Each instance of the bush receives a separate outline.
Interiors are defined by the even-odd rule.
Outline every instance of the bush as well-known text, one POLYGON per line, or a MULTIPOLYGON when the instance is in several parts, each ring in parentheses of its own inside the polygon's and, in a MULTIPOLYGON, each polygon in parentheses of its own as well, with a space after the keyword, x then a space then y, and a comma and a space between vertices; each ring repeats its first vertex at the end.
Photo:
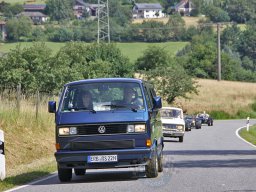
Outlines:
POLYGON ((214 119, 230 119, 233 117, 231 115, 226 112, 222 111, 212 111, 208 113, 210 114, 209 115, 214 119))
POLYGON ((255 113, 256 111, 256 100, 251 106, 252 109, 255 113))

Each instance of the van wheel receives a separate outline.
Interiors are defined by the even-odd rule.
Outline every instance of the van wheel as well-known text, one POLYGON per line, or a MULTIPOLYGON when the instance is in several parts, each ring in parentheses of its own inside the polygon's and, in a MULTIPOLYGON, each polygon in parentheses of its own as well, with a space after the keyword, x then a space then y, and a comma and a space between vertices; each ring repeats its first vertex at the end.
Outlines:
POLYGON ((179 142, 183 142, 183 136, 180 136, 179 138, 179 142))
POLYGON ((75 174, 76 176, 80 176, 85 175, 86 170, 84 169, 74 169, 75 174))
POLYGON ((158 162, 157 153, 155 153, 152 158, 153 159, 149 160, 148 164, 146 166, 146 176, 149 178, 154 178, 158 176, 158 162))
POLYGON ((72 169, 67 169, 59 168, 58 166, 58 176, 60 181, 63 182, 67 182, 71 181, 72 177, 72 169))
POLYGON ((158 172, 162 172, 163 170, 163 151, 162 149, 159 157, 158 160, 158 172))

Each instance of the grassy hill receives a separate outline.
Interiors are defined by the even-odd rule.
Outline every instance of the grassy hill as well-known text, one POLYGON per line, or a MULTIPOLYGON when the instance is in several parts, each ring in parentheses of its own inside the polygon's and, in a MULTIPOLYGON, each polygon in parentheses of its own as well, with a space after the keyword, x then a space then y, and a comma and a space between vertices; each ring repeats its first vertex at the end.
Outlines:
MULTIPOLYGON (((188 44, 188 42, 174 42, 154 43, 141 43, 135 42, 137 43, 116 43, 117 46, 121 51, 124 56, 126 56, 133 62, 140 56, 142 56, 144 50, 148 48, 150 46, 159 46, 166 50, 171 54, 169 55, 175 55, 176 52, 180 50, 188 44)), ((23 48, 26 47, 30 47, 32 44, 32 42, 23 42, 21 43, 1 43, 0 46, 0 52, 5 53, 7 53, 12 49, 19 45, 23 48)), ((55 54, 59 49, 65 45, 65 43, 46 42, 46 44, 49 48, 53 50, 53 54, 55 54)))
POLYGON ((245 118, 251 114, 256 118, 256 83, 235 82, 229 81, 221 81, 213 80, 199 79, 197 80, 199 87, 198 89, 200 94, 196 95, 189 95, 191 99, 190 100, 186 100, 182 98, 178 98, 175 104, 178 106, 180 106, 189 113, 195 113, 204 111, 213 113, 214 111, 229 114, 225 117, 232 116, 237 116, 241 118, 245 118))

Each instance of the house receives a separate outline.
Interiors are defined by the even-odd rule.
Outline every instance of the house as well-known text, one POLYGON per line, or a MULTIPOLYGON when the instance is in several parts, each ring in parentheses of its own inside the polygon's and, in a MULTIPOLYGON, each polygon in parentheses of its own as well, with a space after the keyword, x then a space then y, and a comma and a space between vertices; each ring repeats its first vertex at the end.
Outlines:
POLYGON ((23 6, 24 12, 39 12, 44 13, 44 12, 46 8, 46 4, 24 4, 23 6))
POLYGON ((190 0, 182 0, 177 4, 175 5, 173 9, 176 11, 174 12, 177 12, 181 14, 182 15, 190 15, 191 11, 194 9, 193 6, 192 1, 190 0))
POLYGON ((0 37, 2 41, 4 41, 7 35, 6 32, 6 22, 4 21, 0 21, 0 25, 1 37, 0 37))
POLYGON ((48 20, 48 16, 40 12, 22 12, 18 14, 17 13, 16 17, 20 17, 23 16, 31 18, 31 20, 32 20, 34 24, 40 24, 46 22, 48 20))
POLYGON ((163 7, 158 3, 135 3, 133 9, 133 18, 161 18, 165 16, 163 12, 162 11, 163 7))
POLYGON ((99 5, 97 4, 92 4, 86 3, 82 0, 75 0, 75 3, 73 7, 74 14, 76 18, 80 19, 84 17, 86 15, 90 16, 91 17, 95 17, 97 16, 97 12, 99 5))

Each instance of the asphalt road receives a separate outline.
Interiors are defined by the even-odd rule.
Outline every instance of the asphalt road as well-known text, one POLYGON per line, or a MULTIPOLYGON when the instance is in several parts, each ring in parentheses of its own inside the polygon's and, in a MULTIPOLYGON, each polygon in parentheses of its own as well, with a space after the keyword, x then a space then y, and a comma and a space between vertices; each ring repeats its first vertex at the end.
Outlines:
MULTIPOLYGON (((154 179, 148 179, 143 172, 144 168, 119 169, 103 170, 89 170, 85 176, 77 177, 73 175, 73 180, 69 183, 60 183, 56 175, 51 178, 44 181, 15 190, 19 192, 46 191, 58 191, 62 192, 79 191, 105 192, 109 191, 124 192, 160 191, 177 192, 201 192, 248 191, 256 191, 256 148, 251 146, 240 139, 236 135, 236 130, 240 127, 245 126, 246 120, 232 120, 228 121, 214 121, 212 128, 205 125, 199 130, 194 129, 190 132, 186 132, 183 144, 179 143, 177 139, 166 138, 164 153, 164 172, 154 179)), ((256 124, 256 120, 251 120, 250 124, 256 124)))

